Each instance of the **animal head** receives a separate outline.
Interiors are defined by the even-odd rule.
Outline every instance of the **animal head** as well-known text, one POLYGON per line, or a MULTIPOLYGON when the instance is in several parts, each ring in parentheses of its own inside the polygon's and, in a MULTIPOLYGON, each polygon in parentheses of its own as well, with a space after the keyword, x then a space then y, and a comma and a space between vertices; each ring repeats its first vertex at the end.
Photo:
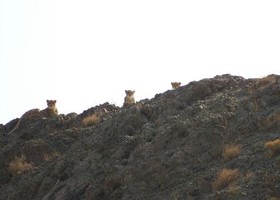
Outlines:
POLYGON ((126 95, 129 96, 133 96, 135 92, 136 91, 130 90, 125 90, 126 95))
POLYGON ((179 88, 181 84, 181 82, 171 82, 172 88, 175 89, 179 88))
POLYGON ((47 102, 48 109, 49 107, 51 109, 57 107, 55 105, 57 101, 55 100, 46 100, 47 102))

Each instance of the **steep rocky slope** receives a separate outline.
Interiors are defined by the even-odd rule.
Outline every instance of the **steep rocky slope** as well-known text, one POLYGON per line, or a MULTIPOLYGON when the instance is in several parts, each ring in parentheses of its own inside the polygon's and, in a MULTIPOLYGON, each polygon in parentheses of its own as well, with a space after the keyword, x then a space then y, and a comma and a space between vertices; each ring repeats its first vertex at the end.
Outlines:
POLYGON ((246 79, 228 74, 190 83, 175 90, 170 90, 156 96, 152 99, 141 100, 131 107, 121 108, 106 103, 89 109, 78 115, 74 113, 59 116, 52 119, 41 119, 23 120, 18 130, 10 135, 4 134, 13 128, 18 119, 13 120, 5 125, 1 125, 1 133, 5 135, 1 138, 0 161, 0 200, 12 199, 74 200, 81 199, 90 200, 101 199, 144 200, 223 199, 265 199, 272 200, 280 199, 280 143, 276 142, 280 135, 280 76, 270 75, 261 79, 246 79), (100 119, 95 125, 87 126, 83 123, 83 118, 96 114, 100 119), (276 143, 266 143, 275 139, 276 143))

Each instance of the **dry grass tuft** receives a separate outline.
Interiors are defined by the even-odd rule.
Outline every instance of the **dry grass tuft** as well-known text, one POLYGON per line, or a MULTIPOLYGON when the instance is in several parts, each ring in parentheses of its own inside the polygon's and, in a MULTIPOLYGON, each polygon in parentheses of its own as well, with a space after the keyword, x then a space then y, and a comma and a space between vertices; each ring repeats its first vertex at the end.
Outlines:
POLYGON ((100 116, 99 118, 96 114, 92 114, 94 115, 88 116, 86 117, 82 120, 85 125, 87 126, 91 126, 96 125, 100 123, 100 116))
POLYGON ((220 190, 226 187, 235 180, 236 180, 239 175, 238 169, 233 169, 235 170, 223 168, 218 174, 218 175, 217 179, 213 182, 212 183, 212 187, 214 191, 220 190))
POLYGON ((241 148, 240 147, 239 145, 226 145, 223 152, 223 157, 225 160, 229 160, 233 158, 238 157, 238 156, 240 153, 241 148))
POLYGON ((264 125, 267 126, 274 126, 272 125, 276 124, 278 125, 280 121, 280 112, 278 112, 280 111, 276 112, 272 114, 271 114, 265 119, 264 120, 264 125))
POLYGON ((20 156, 22 157, 15 157, 15 159, 9 163, 8 170, 12 175, 16 175, 28 170, 32 169, 33 168, 34 168, 32 164, 27 162, 26 163, 26 159, 25 156, 20 156))
POLYGON ((257 80, 254 85, 249 88, 249 92, 252 93, 257 90, 261 88, 263 88, 269 85, 269 84, 273 84, 277 83, 277 77, 274 75, 269 75, 267 76, 257 80))
POLYGON ((271 197, 267 200, 280 200, 280 198, 278 197, 271 197))
POLYGON ((55 152, 48 153, 44 153, 43 155, 43 159, 46 161, 49 161, 55 158, 60 156, 60 153, 55 151, 55 152))
POLYGON ((228 186, 227 191, 227 192, 232 194, 236 194, 240 193, 241 189, 240 187, 234 184, 232 184, 228 186))
POLYGON ((280 153, 280 139, 276 139, 276 140, 266 142, 264 146, 265 146, 265 148, 269 149, 269 151, 271 155, 275 155, 280 153))
POLYGON ((252 172, 248 172, 244 177, 244 181, 247 182, 247 183, 255 177, 255 174, 252 172))
POLYGON ((271 83, 275 83, 277 80, 275 76, 273 75, 269 75, 265 77, 258 80, 257 85, 258 87, 262 87, 266 86, 271 83))

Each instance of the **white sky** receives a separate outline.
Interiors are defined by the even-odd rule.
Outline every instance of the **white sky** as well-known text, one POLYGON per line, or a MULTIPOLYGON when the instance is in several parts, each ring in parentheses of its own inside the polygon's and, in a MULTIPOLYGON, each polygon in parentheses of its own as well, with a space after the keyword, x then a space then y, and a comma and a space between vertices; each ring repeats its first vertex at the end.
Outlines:
POLYGON ((137 100, 151 98, 157 93, 163 92, 171 88, 170 81, 181 81, 183 85, 191 81, 212 77, 218 74, 229 73, 247 78, 252 77, 262 77, 272 73, 279 74, 280 66, 280 0, 273 0, 194 0, 190 1, 186 0, 79 0, 0 0, 0 123, 6 123, 15 118, 20 116, 26 111, 33 108, 45 109, 46 105, 46 99, 56 99, 59 112, 66 114, 72 112, 80 113, 85 110, 96 105, 108 102, 121 106, 125 94, 124 89, 132 89, 136 91, 135 96, 137 100))

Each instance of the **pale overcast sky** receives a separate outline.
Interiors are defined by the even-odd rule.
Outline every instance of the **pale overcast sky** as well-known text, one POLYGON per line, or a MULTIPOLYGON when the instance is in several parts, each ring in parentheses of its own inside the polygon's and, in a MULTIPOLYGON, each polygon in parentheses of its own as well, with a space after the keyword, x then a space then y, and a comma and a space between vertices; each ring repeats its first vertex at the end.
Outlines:
POLYGON ((193 1, 183 0, 97 0, 0 0, 0 86, 1 90, 0 111, 0 123, 4 124, 15 118, 19 117, 28 110, 34 108, 44 109, 46 105, 46 99, 56 99, 59 112, 65 114, 72 112, 80 113, 89 108, 107 102, 121 106, 125 95, 124 89, 134 89, 136 100, 151 98, 157 93, 163 92, 171 88, 170 81, 181 81, 183 85, 195 80, 212 77, 219 74, 229 73, 247 78, 254 77, 262 77, 272 73, 279 74, 280 66, 280 0, 233 0, 197 0, 193 1))

